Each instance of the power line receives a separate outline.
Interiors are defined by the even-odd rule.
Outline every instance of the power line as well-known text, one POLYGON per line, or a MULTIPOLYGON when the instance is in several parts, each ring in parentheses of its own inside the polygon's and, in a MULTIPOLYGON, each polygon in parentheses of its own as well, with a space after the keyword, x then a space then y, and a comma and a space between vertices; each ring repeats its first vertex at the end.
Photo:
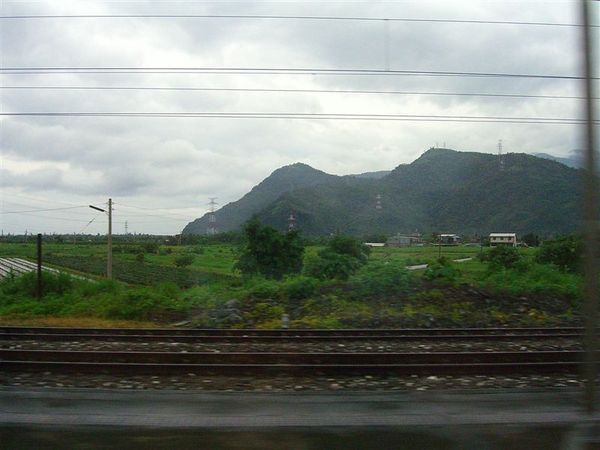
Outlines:
POLYGON ((80 234, 90 225, 98 218, 100 214, 102 214, 103 213, 99 213, 91 219, 77 234, 80 234))
POLYGON ((439 23, 468 24, 536 26, 571 27, 582 27, 583 25, 574 23, 519 21, 482 20, 472 19, 447 19, 413 18, 391 17, 393 18, 373 17, 341 16, 295 16, 273 15, 227 15, 165 14, 96 14, 92 15, 22 15, 0 16, 2 20, 54 19, 129 19, 133 18, 156 19, 238 19, 261 20, 287 20, 310 21, 342 21, 373 22, 390 21, 388 22, 439 23))
POLYGON ((320 89, 293 89, 261 88, 218 88, 202 87, 134 86, 0 86, 0 89, 47 90, 108 90, 173 91, 191 91, 214 92, 254 92, 285 93, 310 93, 357 94, 423 95, 434 96, 466 96, 489 97, 514 98, 567 99, 586 99, 582 96, 554 95, 518 94, 503 93, 457 92, 421 91, 391 91, 369 90, 342 90, 320 89))
POLYGON ((52 211, 67 210, 88 207, 84 205, 85 206, 80 206, 66 207, 58 208, 36 209, 31 210, 15 211, 0 211, 0 214, 15 214, 28 213, 37 212, 52 211))
POLYGON ((570 118, 518 117, 486 116, 465 116, 431 115, 393 114, 384 114, 302 113, 274 112, 1 112, 0 116, 58 117, 128 117, 151 118, 195 118, 260 119, 299 119, 322 120, 366 120, 389 121, 415 121, 438 122, 474 122, 507 123, 552 124, 579 124, 584 123, 584 119, 570 118))
MULTIPOLYGON (((15 206, 29 208, 34 212, 42 210, 43 211, 60 211, 64 209, 69 209, 71 208, 59 208, 43 209, 37 205, 26 204, 9 200, 5 200, 1 200, 2 205, 10 204, 11 206, 15 206)), ((70 215, 80 215, 89 216, 89 214, 85 212, 75 212, 71 211, 70 215)), ((72 209, 81 208, 77 206, 72 209)), ((18 212, 17 210, 12 213, 18 212)), ((25 211, 27 210, 22 210, 25 211)))
MULTIPOLYGON (((170 208, 148 208, 144 207, 134 206, 125 205, 121 203, 115 203, 116 205, 121 207, 128 208, 143 210, 155 211, 166 210, 170 210, 170 208)), ((176 213, 166 213, 169 215, 162 215, 158 217, 165 217, 170 218, 170 216, 178 216, 183 219, 189 220, 192 216, 176 213)), ((150 215, 157 216, 156 214, 138 213, 140 214, 130 213, 124 213, 130 215, 150 215)), ((175 218, 172 219, 175 220, 175 218)))
MULTIPOLYGON (((24 198, 29 200, 33 200, 38 202, 47 203, 62 204, 74 206, 80 206, 78 205, 70 202, 60 201, 62 200, 50 199, 44 198, 27 195, 11 193, 11 195, 10 193, 11 198, 14 197, 24 198)), ((99 203, 101 202, 96 202, 99 203)))
POLYGON ((89 221, 85 220, 82 220, 74 219, 59 217, 51 217, 43 215, 20 212, 19 214, 26 216, 36 217, 45 219, 50 220, 55 220, 71 222, 85 223, 89 221))
POLYGON ((96 74, 101 73, 116 74, 125 73, 184 74, 240 74, 244 75, 251 74, 287 75, 294 74, 325 75, 346 75, 350 76, 373 75, 418 76, 453 77, 516 78, 526 78, 572 80, 580 80, 584 77, 571 75, 486 72, 407 70, 360 69, 292 68, 253 68, 231 67, 91 67, 65 67, 0 67, 0 73, 5 75, 10 74, 51 74, 55 73, 64 74, 96 74))

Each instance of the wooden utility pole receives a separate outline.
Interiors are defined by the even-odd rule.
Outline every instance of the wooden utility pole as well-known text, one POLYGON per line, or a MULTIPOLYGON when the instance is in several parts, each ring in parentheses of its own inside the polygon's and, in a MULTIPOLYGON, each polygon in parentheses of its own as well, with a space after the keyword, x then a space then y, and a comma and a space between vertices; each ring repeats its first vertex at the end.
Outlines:
POLYGON ((113 199, 109 198, 108 203, 108 211, 105 210, 89 204, 89 207, 95 210, 102 212, 108 213, 108 225, 107 248, 107 278, 112 280, 112 200, 113 199))
POLYGON ((43 291, 42 270, 42 234, 38 232, 37 239, 37 282, 36 291, 37 297, 39 300, 42 296, 43 291))
POLYGON ((112 280, 112 200, 113 199, 109 198, 108 203, 108 229, 107 250, 107 278, 112 280))

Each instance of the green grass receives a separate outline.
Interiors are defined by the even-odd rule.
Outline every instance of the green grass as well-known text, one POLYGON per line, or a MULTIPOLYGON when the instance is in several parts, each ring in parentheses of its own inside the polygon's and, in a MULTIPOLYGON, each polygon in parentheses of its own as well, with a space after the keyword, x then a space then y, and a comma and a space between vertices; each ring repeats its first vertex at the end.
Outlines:
MULTIPOLYGON (((471 257, 471 261, 450 264, 455 270, 438 270, 435 277, 424 277, 425 271, 405 272, 405 265, 436 262, 440 250, 437 246, 404 248, 374 248, 368 263, 346 282, 318 280, 300 276, 278 281, 257 278, 245 279, 232 272, 237 250, 236 246, 223 244, 201 246, 160 246, 158 254, 145 254, 145 263, 136 262, 136 247, 119 246, 114 255, 114 274, 123 282, 91 282, 72 280, 67 290, 50 292, 40 301, 33 297, 31 287, 25 288, 26 281, 11 280, 0 283, 0 321, 68 320, 78 318, 95 321, 131 321, 167 324, 188 317, 198 326, 279 327, 282 312, 290 313, 292 326, 332 327, 377 326, 477 326, 513 324, 528 325, 567 323, 576 320, 580 296, 581 276, 562 272, 553 266, 534 263, 535 249, 519 249, 526 261, 517 269, 492 268, 477 258, 481 248, 464 246, 442 247, 442 255, 450 260, 471 257), (187 268, 176 268, 173 261, 183 254, 194 254, 194 262, 187 268), (487 294, 482 297, 468 295, 470 287, 487 294), (225 305, 231 299, 236 299, 235 315, 225 305)), ((105 269, 106 245, 65 243, 44 245, 45 261, 86 273, 102 275, 105 269)), ((0 256, 35 257, 35 244, 9 244, 1 243, 0 256)), ((306 247, 305 255, 316 254, 321 247, 306 247)))

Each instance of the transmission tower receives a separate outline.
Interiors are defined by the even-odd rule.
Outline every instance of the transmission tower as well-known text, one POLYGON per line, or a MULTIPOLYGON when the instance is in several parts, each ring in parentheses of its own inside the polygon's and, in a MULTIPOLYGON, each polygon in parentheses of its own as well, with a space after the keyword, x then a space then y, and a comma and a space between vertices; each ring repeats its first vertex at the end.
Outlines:
POLYGON ((376 203, 375 207, 377 210, 381 210, 382 209, 381 200, 382 197, 381 194, 377 194, 376 199, 376 203))
POLYGON ((125 231, 125 235, 128 235, 128 223, 126 220, 124 225, 125 231))
POLYGON ((208 219, 209 223, 207 229, 207 235, 214 235, 218 233, 216 214, 215 213, 217 204, 216 197, 211 197, 209 204, 209 215, 208 219))
POLYGON ((502 141, 501 138, 498 142, 498 151, 499 169, 500 171, 504 171, 504 161, 503 152, 502 141))
POLYGON ((296 229, 296 219, 295 212, 292 210, 291 209, 288 219, 288 231, 290 232, 296 229))

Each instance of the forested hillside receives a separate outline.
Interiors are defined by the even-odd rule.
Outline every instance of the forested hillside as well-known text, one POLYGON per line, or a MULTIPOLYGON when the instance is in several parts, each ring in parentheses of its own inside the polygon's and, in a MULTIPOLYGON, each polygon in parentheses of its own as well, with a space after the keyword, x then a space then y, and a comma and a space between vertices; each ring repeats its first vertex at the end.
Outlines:
MULTIPOLYGON (((235 229, 255 213, 262 221, 279 229, 285 229, 290 211, 295 211, 297 226, 306 234, 314 235, 338 232, 356 234, 389 233, 419 231, 423 233, 442 232, 485 234, 494 231, 510 231, 520 233, 556 234, 573 232, 577 228, 579 171, 553 161, 519 153, 505 154, 501 165, 497 155, 441 149, 430 149, 412 163, 400 165, 382 178, 338 177, 298 164, 279 169, 240 200, 220 209, 217 216, 222 231, 235 229), (376 208, 378 194, 382 208, 376 208)), ((206 216, 187 226, 183 233, 202 233, 206 231, 206 216)))

